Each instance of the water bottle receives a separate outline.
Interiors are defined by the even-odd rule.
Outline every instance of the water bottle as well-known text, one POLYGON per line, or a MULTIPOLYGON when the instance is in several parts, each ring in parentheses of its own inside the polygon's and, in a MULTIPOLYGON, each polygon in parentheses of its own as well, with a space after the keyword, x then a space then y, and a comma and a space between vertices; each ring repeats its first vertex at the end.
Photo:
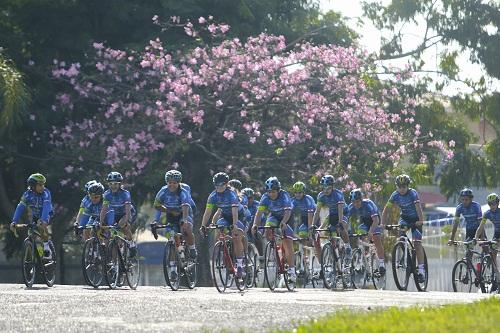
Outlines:
POLYGON ((183 245, 179 245, 177 249, 178 250, 178 254, 181 261, 185 259, 185 254, 184 247, 183 245))
POLYGON ((478 273, 481 271, 481 264, 479 261, 476 265, 476 269, 478 273))

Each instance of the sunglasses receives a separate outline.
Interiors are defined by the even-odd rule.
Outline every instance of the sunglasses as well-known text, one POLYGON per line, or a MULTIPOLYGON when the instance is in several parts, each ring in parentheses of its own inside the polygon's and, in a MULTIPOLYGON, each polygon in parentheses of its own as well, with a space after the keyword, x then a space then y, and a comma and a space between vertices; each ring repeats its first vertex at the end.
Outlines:
POLYGON ((227 183, 217 183, 219 184, 214 184, 215 187, 222 187, 227 183))
POLYGON ((95 195, 90 195, 90 198, 93 199, 97 199, 101 198, 101 195, 97 195, 99 194, 95 195))
POLYGON ((492 201, 494 202, 488 202, 488 205, 491 206, 499 203, 496 201, 492 201))
POLYGON ((108 184, 111 186, 115 185, 119 185, 122 183, 118 182, 109 182, 108 184))

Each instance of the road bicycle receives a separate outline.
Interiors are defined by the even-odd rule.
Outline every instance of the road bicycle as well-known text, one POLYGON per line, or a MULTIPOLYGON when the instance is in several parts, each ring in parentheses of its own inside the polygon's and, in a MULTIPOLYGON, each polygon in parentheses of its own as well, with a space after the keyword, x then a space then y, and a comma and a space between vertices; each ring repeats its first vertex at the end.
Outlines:
POLYGON ((351 270, 352 283, 355 288, 367 288, 369 283, 372 284, 375 289, 385 289, 386 285, 386 274, 381 275, 379 272, 379 258, 375 246, 372 241, 367 241, 368 234, 364 233, 365 234, 353 234, 349 236, 354 239, 358 239, 358 246, 353 249, 352 257, 350 266, 351 270))
POLYGON ((321 253, 321 257, 320 261, 321 265, 321 269, 324 285, 327 289, 347 289, 352 287, 352 281, 349 267, 350 263, 346 263, 345 256, 346 258, 345 246, 341 238, 333 235, 334 232, 328 228, 317 228, 319 229, 314 229, 316 233, 326 232, 328 236, 318 236, 316 237, 327 239, 327 241, 323 246, 321 253))
POLYGON ((280 246, 276 240, 285 238, 283 235, 277 236, 276 230, 280 226, 263 226, 258 229, 269 230, 271 231, 270 239, 265 246, 264 255, 264 275, 266 283, 269 289, 273 291, 277 288, 282 276, 284 280, 286 288, 290 291, 294 291, 295 287, 295 283, 290 278, 288 271, 289 266, 285 259, 286 255, 284 247, 280 246))

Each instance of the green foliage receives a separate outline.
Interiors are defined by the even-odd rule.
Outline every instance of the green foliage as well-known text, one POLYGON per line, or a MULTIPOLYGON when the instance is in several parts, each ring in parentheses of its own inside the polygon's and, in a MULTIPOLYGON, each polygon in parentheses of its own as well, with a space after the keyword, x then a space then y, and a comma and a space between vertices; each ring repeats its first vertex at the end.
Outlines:
POLYGON ((454 51, 449 53, 444 53, 441 58, 439 68, 440 66, 441 71, 451 78, 455 78, 459 72, 459 68, 456 62, 456 60, 458 56, 458 51, 454 51))
POLYGON ((358 333, 381 332, 388 333, 393 332, 397 333, 404 332, 410 333, 433 332, 455 332, 459 331, 482 332, 492 332, 497 331, 498 326, 496 313, 500 313, 500 298, 496 297, 491 298, 470 304, 460 304, 446 305, 438 307, 416 306, 406 309, 397 308, 383 309, 366 312, 344 310, 321 319, 299 325, 300 326, 292 331, 300 333, 305 332, 343 332, 358 333))

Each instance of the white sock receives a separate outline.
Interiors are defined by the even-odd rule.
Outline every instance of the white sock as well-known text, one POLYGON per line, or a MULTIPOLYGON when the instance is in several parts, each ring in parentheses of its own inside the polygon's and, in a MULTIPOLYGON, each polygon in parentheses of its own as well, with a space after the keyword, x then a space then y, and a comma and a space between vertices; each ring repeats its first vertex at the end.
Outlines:
POLYGON ((424 272, 424 264, 420 264, 419 263, 418 268, 419 273, 424 274, 425 270, 424 272))
POLYGON ((44 245, 44 250, 50 251, 49 242, 45 242, 43 243, 44 245))
POLYGON ((384 259, 379 259, 379 267, 385 267, 385 263, 384 259))
POLYGON ((193 244, 194 245, 189 245, 189 249, 195 249, 195 245, 193 244))
POLYGON ((237 258, 237 267, 242 267, 243 265, 243 258, 237 258))
POLYGON ((136 245, 135 241, 131 240, 130 239, 129 244, 130 248, 132 248, 136 246, 136 245))
POLYGON ((292 267, 288 268, 288 273, 291 274, 295 274, 295 267, 292 267))
POLYGON ((170 263, 171 271, 175 271, 176 269, 176 261, 170 261, 170 263))

